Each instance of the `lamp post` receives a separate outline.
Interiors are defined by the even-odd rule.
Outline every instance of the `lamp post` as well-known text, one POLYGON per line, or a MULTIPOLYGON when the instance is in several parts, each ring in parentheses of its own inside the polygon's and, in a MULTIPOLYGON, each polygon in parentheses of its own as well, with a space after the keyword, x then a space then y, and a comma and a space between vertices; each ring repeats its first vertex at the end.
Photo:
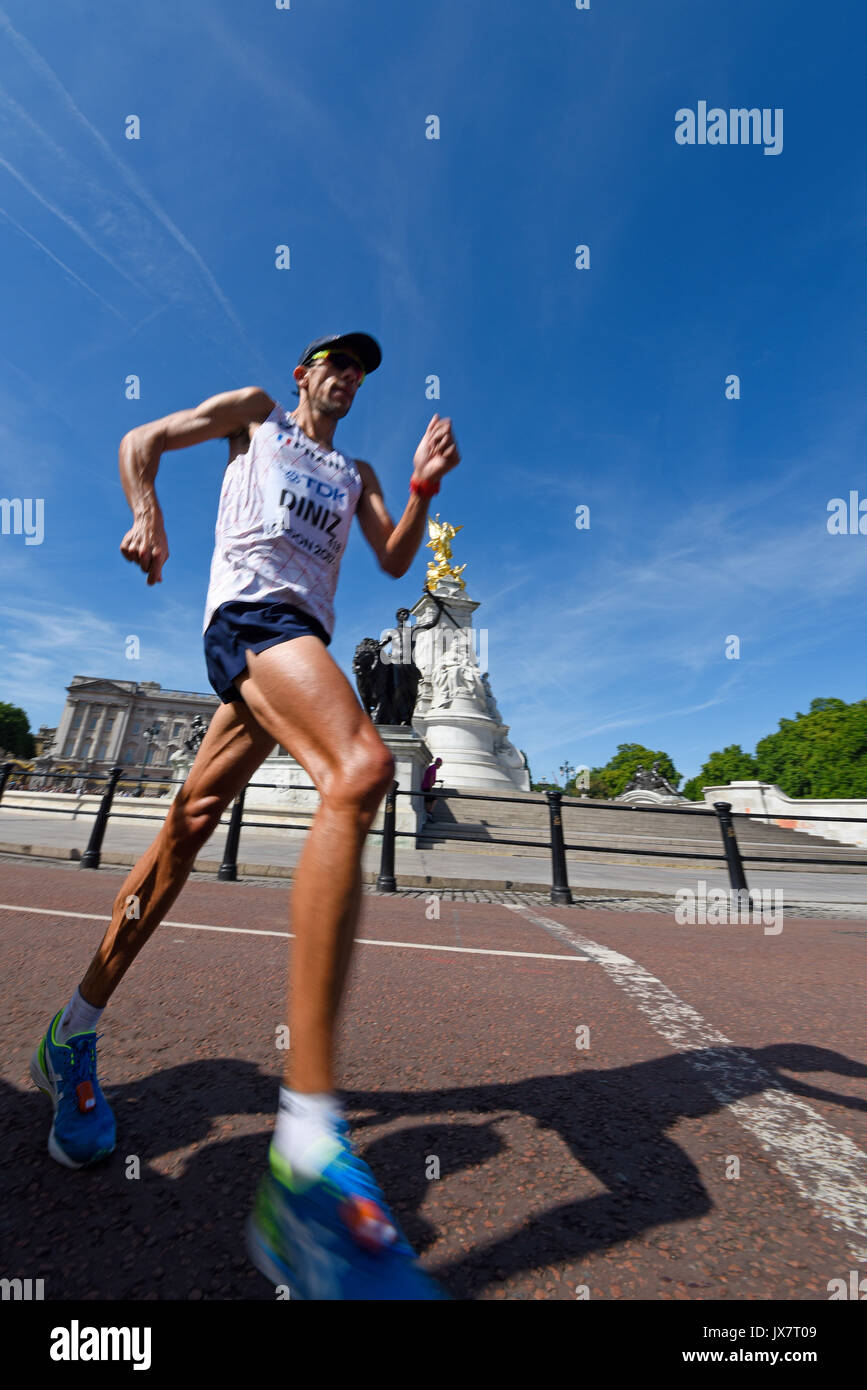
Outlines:
POLYGON ((46 736, 42 741, 42 751, 34 760, 34 765, 40 772, 40 776, 31 780, 31 786, 44 790, 48 790, 48 765, 52 760, 50 756, 50 750, 55 747, 56 740, 51 736, 46 736))
POLYGON ((79 756, 79 766, 77 770, 78 774, 75 785, 78 796, 83 796, 85 791, 87 766, 89 762, 89 754, 90 744, 89 740, 85 740, 83 747, 83 751, 79 756))
POLYGON ((144 769, 147 765, 151 749, 151 744, 161 731, 161 724, 155 723, 143 731, 143 737, 147 746, 144 761, 141 767, 138 790, 137 788, 136 796, 140 797, 143 793, 144 769))

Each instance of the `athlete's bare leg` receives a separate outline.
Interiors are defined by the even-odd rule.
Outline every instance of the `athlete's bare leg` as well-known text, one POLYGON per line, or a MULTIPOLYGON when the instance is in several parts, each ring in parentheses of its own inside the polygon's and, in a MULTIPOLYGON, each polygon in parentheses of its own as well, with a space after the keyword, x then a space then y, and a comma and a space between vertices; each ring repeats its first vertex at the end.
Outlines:
POLYGON ((224 810, 247 783, 274 746, 274 739, 258 724, 243 703, 221 704, 216 710, 183 787, 179 791, 153 844, 131 871, 115 899, 111 923, 79 987, 83 999, 97 1007, 104 1007, 132 962, 179 895, 191 871, 197 855, 215 829, 224 810), (138 903, 129 903, 133 894, 138 903))
POLYGON ((295 873, 292 900, 292 922, 295 938, 289 1004, 290 1047, 283 1080, 290 1090, 313 1093, 334 1091, 334 1034, 339 1005, 346 978, 361 897, 361 851, 371 823, 394 774, 394 761, 345 677, 318 637, 306 635, 256 653, 247 650, 247 671, 234 681, 257 722, 301 764, 322 797, 295 873))

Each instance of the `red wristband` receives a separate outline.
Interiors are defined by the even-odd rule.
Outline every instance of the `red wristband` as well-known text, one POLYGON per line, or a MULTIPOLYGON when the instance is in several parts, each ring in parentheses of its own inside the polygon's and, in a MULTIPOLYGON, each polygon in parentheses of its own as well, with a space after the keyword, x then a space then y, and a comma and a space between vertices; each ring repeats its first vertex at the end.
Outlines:
POLYGON ((412 478, 410 484, 410 489, 411 493, 416 493, 425 497, 429 498, 435 495, 439 492, 439 480, 435 484, 431 482, 426 483, 412 478))

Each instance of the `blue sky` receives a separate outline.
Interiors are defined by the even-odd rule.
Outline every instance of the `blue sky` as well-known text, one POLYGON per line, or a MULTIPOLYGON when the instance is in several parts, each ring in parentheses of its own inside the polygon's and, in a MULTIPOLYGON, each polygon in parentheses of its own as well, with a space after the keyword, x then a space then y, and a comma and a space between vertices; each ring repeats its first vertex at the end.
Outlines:
MULTIPOLYGON (((431 508, 463 529, 453 546, 487 637, 492 690, 536 778, 562 762, 603 764, 624 740, 667 750, 685 778, 715 749, 736 741, 748 748, 817 695, 863 698, 867 536, 828 534, 828 501, 866 486, 865 322, 864 13, 846 2, 592 0, 589 12, 562 0, 448 0, 433 6, 394 0, 296 0, 283 12, 267 0, 34 5, 28 0, 0 0, 0 494, 45 500, 43 544, 0 534, 0 698, 25 707, 33 728, 58 721, 73 674, 160 681, 164 687, 208 691, 200 634, 226 443, 166 454, 156 482, 172 552, 161 585, 150 587, 117 549, 132 519, 118 478, 117 445, 127 429, 230 388, 257 384, 292 410, 292 371, 303 344, 325 333, 363 328, 381 341, 384 365, 363 386, 334 443, 374 463, 394 518, 401 516, 416 446, 434 409, 451 417, 463 460, 431 508), (767 156, 761 146, 677 144, 674 112, 699 105, 783 109, 783 152, 767 156), (125 659, 124 639, 139 634, 141 661, 125 659), (124 399, 129 373, 141 377, 141 400, 124 399), (290 245, 291 270, 275 269, 277 245, 290 245), (728 374, 740 375, 741 399, 724 398, 728 374), (590 245, 590 269, 575 269, 576 245, 590 245), (426 399, 426 377, 441 377, 441 400, 426 399), (123 136, 129 114, 141 118, 140 140, 123 136), (726 636, 740 637, 740 659, 725 659, 726 636), (440 117, 440 140, 424 138, 428 115, 440 117), (577 505, 590 506, 589 530, 574 527, 577 505)), ((342 563, 332 654, 348 673, 355 645, 420 597, 429 553, 423 548, 403 580, 383 575, 357 527, 342 563)))

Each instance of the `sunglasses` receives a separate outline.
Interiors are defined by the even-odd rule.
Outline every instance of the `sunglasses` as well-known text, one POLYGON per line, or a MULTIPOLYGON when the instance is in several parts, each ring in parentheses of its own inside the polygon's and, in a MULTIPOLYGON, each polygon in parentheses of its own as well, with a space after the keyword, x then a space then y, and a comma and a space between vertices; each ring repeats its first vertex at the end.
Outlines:
POLYGON ((354 369, 359 379, 359 386, 363 381, 366 375, 360 360, 352 353, 342 350, 323 350, 312 355, 308 365, 319 365, 323 362, 328 361, 341 371, 349 367, 354 369))

